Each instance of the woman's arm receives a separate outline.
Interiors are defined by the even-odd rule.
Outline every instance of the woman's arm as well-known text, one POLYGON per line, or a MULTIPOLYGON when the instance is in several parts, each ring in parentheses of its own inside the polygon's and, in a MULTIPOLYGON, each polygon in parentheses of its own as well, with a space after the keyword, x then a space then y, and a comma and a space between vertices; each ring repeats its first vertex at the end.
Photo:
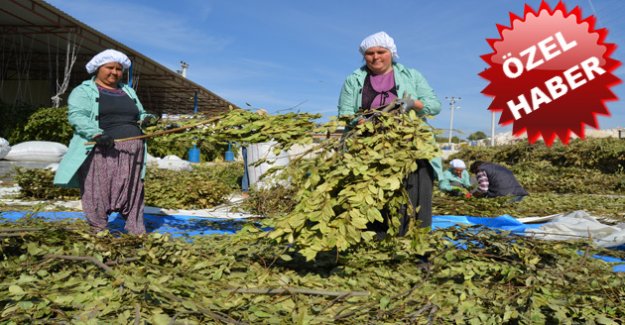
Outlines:
POLYGON ((92 119, 92 105, 95 105, 95 98, 91 97, 82 87, 76 87, 71 93, 68 99, 68 120, 75 133, 86 139, 93 139, 93 137, 103 132, 99 127, 98 122, 92 119))
POLYGON ((436 115, 440 112, 441 108, 441 104, 438 98, 424 77, 418 72, 416 72, 415 77, 416 86, 417 90, 417 99, 422 103, 423 107, 419 111, 420 114, 425 115, 436 115))

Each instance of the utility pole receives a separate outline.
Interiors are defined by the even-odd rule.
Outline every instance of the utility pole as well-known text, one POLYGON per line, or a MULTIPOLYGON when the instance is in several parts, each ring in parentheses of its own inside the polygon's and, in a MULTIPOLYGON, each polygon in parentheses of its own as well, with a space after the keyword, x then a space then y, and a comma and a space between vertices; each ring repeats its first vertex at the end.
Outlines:
POLYGON ((496 115, 495 111, 492 111, 491 124, 491 138, 490 143, 491 147, 494 147, 495 145, 495 123, 496 115))
POLYGON ((188 71, 189 64, 183 61, 180 61, 181 66, 181 70, 177 70, 176 72, 182 76, 184 78, 186 78, 187 74, 187 69, 188 71))
POLYGON ((461 100, 461 97, 456 97, 453 96, 449 97, 445 97, 445 99, 449 100, 450 109, 451 111, 450 118, 449 137, 448 142, 451 147, 452 141, 453 123, 454 113, 454 109, 458 109, 461 107, 459 106, 455 106, 456 102, 461 100))

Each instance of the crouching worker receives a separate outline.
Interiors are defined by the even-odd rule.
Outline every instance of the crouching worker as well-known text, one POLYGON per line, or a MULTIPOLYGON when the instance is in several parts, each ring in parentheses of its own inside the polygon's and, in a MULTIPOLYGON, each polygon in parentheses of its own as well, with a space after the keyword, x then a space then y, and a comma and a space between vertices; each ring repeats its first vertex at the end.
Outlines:
POLYGON ((64 187, 79 187, 83 209, 88 223, 94 232, 105 230, 108 225, 108 214, 117 211, 125 220, 125 230, 131 234, 143 234, 147 232, 144 223, 144 183, 146 147, 143 139, 115 142, 116 139, 130 138, 142 135, 142 127, 153 125, 156 121, 155 117, 145 112, 134 90, 127 85, 121 83, 123 73, 132 63, 126 55, 118 51, 108 49, 94 56, 86 65, 87 72, 93 77, 73 89, 68 100, 68 119, 74 131, 68 150, 60 163, 55 176, 54 184, 64 187), (96 145, 86 145, 91 141, 96 145))
POLYGON ((443 192, 453 196, 463 196, 470 197, 471 183, 469 173, 467 172, 465 163, 460 159, 453 159, 450 163, 450 167, 444 171, 443 175, 439 181, 439 188, 443 192))
POLYGON ((521 201, 528 194, 519 183, 511 171, 505 167, 494 163, 489 163, 480 161, 476 161, 470 166, 470 171, 476 175, 478 186, 472 193, 475 197, 491 197, 512 196, 512 201, 515 202, 521 201))

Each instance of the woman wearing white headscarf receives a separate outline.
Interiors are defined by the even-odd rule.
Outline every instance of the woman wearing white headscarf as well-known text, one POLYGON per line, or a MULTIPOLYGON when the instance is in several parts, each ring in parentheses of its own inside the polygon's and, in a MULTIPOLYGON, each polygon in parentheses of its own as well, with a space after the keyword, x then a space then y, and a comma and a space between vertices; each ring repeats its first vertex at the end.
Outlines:
MULTIPOLYGON (((398 57, 397 48, 393 39, 384 32, 379 32, 366 37, 361 43, 359 49, 364 58, 365 64, 348 76, 343 85, 339 99, 338 110, 338 116, 354 116, 359 111, 388 105, 394 98, 410 97, 404 101, 407 109, 415 110, 419 116, 435 115, 440 112, 440 102, 434 92, 425 79, 417 70, 406 67, 396 61, 398 57)), ((437 158, 430 161, 424 160, 417 160, 418 170, 408 176, 404 184, 413 207, 419 207, 418 218, 421 227, 430 227, 432 220, 432 195, 433 179, 442 172, 441 159, 437 158)), ((408 219, 405 215, 400 232, 401 236, 407 229, 408 219)), ((356 119, 352 123, 358 123, 360 119, 356 119)))
POLYGON ((465 195, 466 196, 470 196, 469 191, 472 187, 470 176, 466 169, 466 165, 462 159, 454 159, 450 161, 450 167, 444 172, 442 177, 439 180, 439 186, 440 190, 455 196, 465 195))
POLYGON ((146 113, 134 90, 121 82, 124 70, 128 69, 131 63, 128 57, 119 51, 108 49, 94 56, 86 65, 87 72, 93 77, 74 88, 68 99, 68 119, 74 131, 68 150, 57 170, 54 183, 63 187, 80 187, 82 206, 88 222, 96 232, 107 229, 109 213, 116 211, 126 220, 125 229, 129 234, 142 234, 146 232, 143 219, 144 203, 144 184, 146 147, 143 139, 118 142, 114 140, 142 135, 141 126, 147 126, 155 122, 154 116, 146 113), (87 142, 95 142, 95 145, 86 145, 87 142))

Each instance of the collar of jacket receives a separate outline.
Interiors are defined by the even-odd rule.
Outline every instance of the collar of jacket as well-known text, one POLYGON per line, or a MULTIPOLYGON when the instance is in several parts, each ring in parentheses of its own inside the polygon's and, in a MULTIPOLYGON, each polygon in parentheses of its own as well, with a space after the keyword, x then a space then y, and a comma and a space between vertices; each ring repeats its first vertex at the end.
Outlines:
MULTIPOLYGON (((97 85, 95 81, 95 76, 90 79, 85 80, 80 84, 91 90, 94 94, 97 99, 99 96, 99 91, 97 87, 97 85)), ((120 82, 118 85, 121 89, 133 99, 134 99, 134 95, 130 92, 129 87, 128 85, 120 82)))
MULTIPOLYGON (((392 67, 393 65, 394 80, 395 78, 396 87, 399 88, 398 82, 402 79, 400 76, 407 73, 407 68, 401 64, 396 62, 393 62, 392 67)), ((366 77, 368 72, 367 71, 366 65, 364 65, 358 69, 354 72, 355 74, 360 87, 364 86, 364 81, 366 77)))

